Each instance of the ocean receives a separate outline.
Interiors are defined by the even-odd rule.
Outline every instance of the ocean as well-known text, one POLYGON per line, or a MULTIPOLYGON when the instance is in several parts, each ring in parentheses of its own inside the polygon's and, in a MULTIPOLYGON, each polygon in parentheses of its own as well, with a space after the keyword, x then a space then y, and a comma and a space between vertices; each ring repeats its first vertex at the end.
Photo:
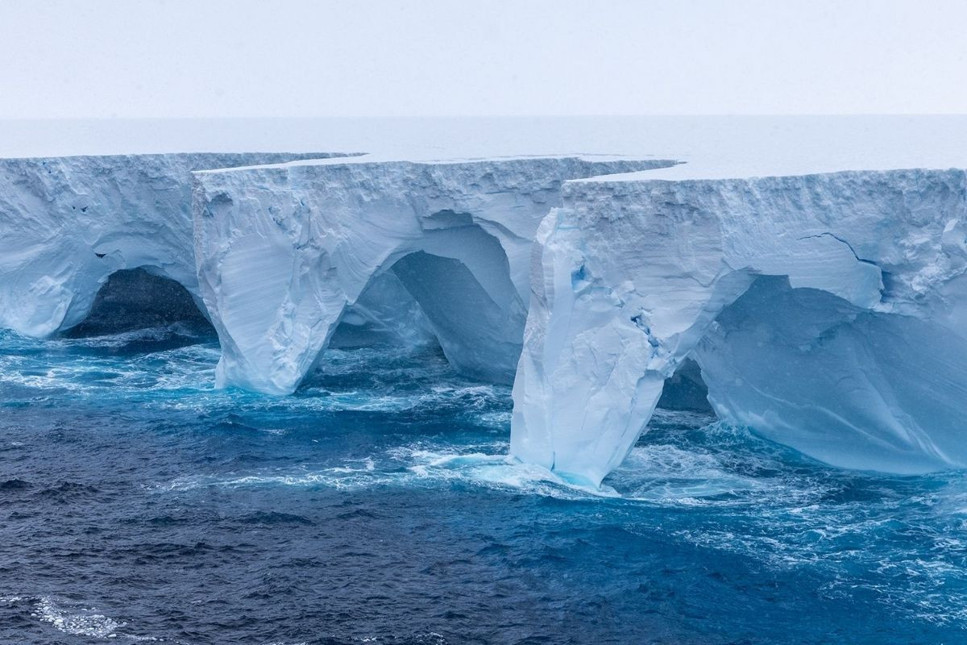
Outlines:
POLYGON ((321 368, 291 397, 213 389, 219 342, 210 327, 196 320, 113 333, 35 340, 0 331, 0 643, 103 643, 108 642, 311 644, 578 643, 967 643, 967 476, 959 472, 903 477, 835 470, 703 413, 660 410, 622 467, 597 490, 575 487, 545 471, 507 458, 512 401, 509 387, 475 383, 453 373, 438 347, 348 347, 329 350, 321 368))

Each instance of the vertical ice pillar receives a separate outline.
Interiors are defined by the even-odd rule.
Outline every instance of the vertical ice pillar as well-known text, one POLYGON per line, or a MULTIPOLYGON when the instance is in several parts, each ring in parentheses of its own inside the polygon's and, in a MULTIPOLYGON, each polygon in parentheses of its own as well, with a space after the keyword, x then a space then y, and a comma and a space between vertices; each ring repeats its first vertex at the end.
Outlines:
POLYGON ((686 211, 666 212, 650 209, 644 200, 636 208, 597 183, 569 183, 568 190, 582 193, 582 199, 569 201, 546 217, 538 233, 532 267, 532 298, 515 385, 511 453, 524 461, 541 464, 564 476, 596 485, 625 458, 649 419, 660 396, 665 378, 671 375, 721 307, 747 288, 749 276, 723 266, 718 223, 714 218, 686 211), (602 198, 597 212, 586 207, 602 198))

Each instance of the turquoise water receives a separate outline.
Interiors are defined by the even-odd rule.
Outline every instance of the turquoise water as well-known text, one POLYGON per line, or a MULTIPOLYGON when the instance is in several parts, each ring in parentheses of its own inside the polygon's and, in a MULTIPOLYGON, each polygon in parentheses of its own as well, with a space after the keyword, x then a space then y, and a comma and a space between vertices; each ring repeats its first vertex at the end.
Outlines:
POLYGON ((208 328, 183 323, 108 336, 40 341, 0 334, 0 643, 170 642, 181 643, 746 643, 802 642, 953 643, 967 641, 967 478, 961 473, 897 477, 834 470, 702 414, 661 411, 623 466, 598 491, 572 487, 547 472, 507 459, 511 402, 509 388, 475 383, 455 376, 438 350, 384 347, 329 351, 323 369, 292 397, 269 397, 211 387, 219 346, 208 328))

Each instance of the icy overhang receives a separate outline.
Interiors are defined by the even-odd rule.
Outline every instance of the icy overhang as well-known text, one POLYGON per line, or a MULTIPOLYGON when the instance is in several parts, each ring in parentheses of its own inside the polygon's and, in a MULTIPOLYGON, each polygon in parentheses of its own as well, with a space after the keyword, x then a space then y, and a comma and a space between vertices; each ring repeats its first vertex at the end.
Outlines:
MULTIPOLYGON (((291 391, 322 353, 339 320, 360 321, 418 309, 456 367, 481 379, 515 382, 513 454, 595 483, 619 462, 647 421, 664 379, 686 358, 696 359, 717 414, 835 465, 906 472, 967 465, 960 437, 967 390, 961 365, 967 364, 964 187, 967 163, 967 119, 961 118, 821 118, 585 120, 427 124, 358 124, 335 149, 376 150, 376 154, 346 160, 300 160, 298 155, 176 155, 0 160, 0 324, 39 336, 67 328, 83 319, 97 289, 113 271, 140 266, 180 282, 213 313, 225 350, 219 381, 274 393, 291 391), (520 153, 575 151, 623 153, 630 157, 520 157, 520 153), (191 212, 191 170, 197 183, 191 212)), ((295 141, 313 140, 299 129, 295 141)))
MULTIPOLYGON (((908 472, 967 465, 967 442, 962 441, 962 419, 967 418, 967 354, 965 350, 965 171, 915 169, 736 179, 654 180, 628 177, 571 181, 563 189, 563 206, 550 212, 537 235, 530 310, 515 384, 512 453, 595 484, 622 461, 649 420, 665 380, 687 356, 697 359, 717 414, 839 466, 908 472), (912 373, 930 374, 927 387, 913 387, 912 373), (930 368, 917 363, 918 348, 930 368)), ((679 172, 679 167, 654 172, 679 172)))

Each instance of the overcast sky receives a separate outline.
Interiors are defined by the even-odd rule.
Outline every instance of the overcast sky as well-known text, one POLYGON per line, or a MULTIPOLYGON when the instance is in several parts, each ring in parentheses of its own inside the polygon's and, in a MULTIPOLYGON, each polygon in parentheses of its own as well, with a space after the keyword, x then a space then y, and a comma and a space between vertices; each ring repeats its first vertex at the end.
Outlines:
POLYGON ((665 0, 492 0, 330 1, 264 0, 0 0, 0 118, 142 117, 690 114, 967 113, 967 3, 963 0, 665 0))

